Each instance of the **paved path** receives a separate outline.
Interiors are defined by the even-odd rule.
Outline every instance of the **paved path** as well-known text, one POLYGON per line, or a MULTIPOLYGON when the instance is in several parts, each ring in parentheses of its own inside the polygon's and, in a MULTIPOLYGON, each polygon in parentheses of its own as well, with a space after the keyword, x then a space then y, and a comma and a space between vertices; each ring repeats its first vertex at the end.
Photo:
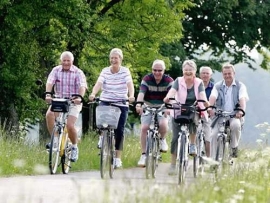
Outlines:
MULTIPOLYGON (((176 176, 167 176, 169 165, 170 164, 160 163, 157 172, 156 179, 152 180, 145 180, 145 168, 138 168, 115 170, 114 179, 106 180, 101 180, 99 171, 81 172, 72 172, 67 175, 60 174, 54 175, 25 176, 2 178, 0 178, 0 203, 66 203, 68 202, 79 203, 92 202, 97 203, 101 202, 107 203, 111 202, 115 203, 126 202, 155 202, 151 201, 155 195, 167 195, 176 190, 180 189, 177 183, 176 176)), ((191 167, 186 177, 186 185, 196 181, 193 176, 191 167)))

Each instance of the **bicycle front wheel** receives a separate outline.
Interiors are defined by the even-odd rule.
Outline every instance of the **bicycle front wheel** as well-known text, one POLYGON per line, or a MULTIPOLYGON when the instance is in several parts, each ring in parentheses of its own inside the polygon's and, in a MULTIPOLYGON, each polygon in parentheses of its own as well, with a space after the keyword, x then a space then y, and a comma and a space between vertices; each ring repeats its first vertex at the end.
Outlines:
POLYGON ((109 166, 110 168, 110 159, 109 161, 110 156, 110 152, 108 134, 109 134, 108 130, 104 131, 103 132, 103 136, 101 149, 100 154, 100 170, 101 178, 103 179, 107 177, 109 166))
POLYGON ((158 166, 159 156, 160 156, 159 141, 158 139, 160 138, 156 137, 153 139, 152 140, 152 144, 153 156, 152 163, 153 161, 152 166, 152 178, 155 178, 156 176, 156 170, 158 166))
POLYGON ((178 178, 178 183, 179 185, 183 183, 184 182, 185 174, 185 170, 187 166, 186 153, 187 153, 186 148, 186 135, 184 134, 182 134, 180 142, 179 155, 178 178))
POLYGON ((152 177, 153 173, 152 168, 153 170, 153 133, 152 131, 148 131, 147 135, 146 150, 146 178, 148 179, 152 177))
POLYGON ((50 172, 51 174, 55 174, 59 165, 60 145, 62 143, 58 141, 61 140, 62 137, 63 136, 58 133, 60 132, 59 127, 54 127, 51 137, 50 147, 49 152, 49 166, 50 172))
POLYGON ((219 135, 217 142, 216 157, 216 161, 219 162, 219 165, 223 165, 222 164, 224 157, 225 148, 225 144, 224 140, 225 142, 223 135, 221 135, 220 137, 219 135))
POLYGON ((63 132, 65 132, 62 138, 61 147, 61 151, 63 151, 63 153, 61 157, 61 161, 62 169, 63 174, 68 174, 69 170, 71 167, 71 143, 68 138, 68 135, 66 131, 63 132))
POLYGON ((115 154, 115 142, 114 135, 111 131, 110 133, 109 146, 110 151, 109 149, 110 153, 109 154, 109 163, 110 161, 109 168, 109 174, 111 179, 113 178, 115 166, 114 164, 115 154))

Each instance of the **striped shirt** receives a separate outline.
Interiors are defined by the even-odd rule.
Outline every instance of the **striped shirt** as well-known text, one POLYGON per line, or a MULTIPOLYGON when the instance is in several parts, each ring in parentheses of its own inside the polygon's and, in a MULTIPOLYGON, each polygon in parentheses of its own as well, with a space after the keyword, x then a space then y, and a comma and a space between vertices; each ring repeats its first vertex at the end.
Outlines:
POLYGON ((140 87, 140 93, 144 93, 144 101, 153 105, 156 104, 162 104, 163 102, 163 100, 172 86, 173 82, 173 79, 169 76, 164 74, 160 82, 160 83, 157 84, 153 74, 149 74, 143 77, 140 87))
POLYGON ((132 78, 129 69, 125 67, 121 66, 118 72, 116 73, 112 73, 110 67, 107 67, 103 69, 97 81, 101 83, 102 83, 102 92, 100 96, 101 101, 102 100, 109 101, 120 101, 128 99, 128 90, 127 83, 131 82, 132 78))
POLYGON ((87 88, 87 85, 86 78, 82 70, 77 67, 73 65, 71 67, 69 70, 63 70, 61 65, 58 66, 54 67, 50 73, 47 80, 47 83, 52 84, 54 85, 54 89, 55 93, 56 96, 62 98, 70 98, 72 94, 79 94, 79 87, 83 87, 87 88))

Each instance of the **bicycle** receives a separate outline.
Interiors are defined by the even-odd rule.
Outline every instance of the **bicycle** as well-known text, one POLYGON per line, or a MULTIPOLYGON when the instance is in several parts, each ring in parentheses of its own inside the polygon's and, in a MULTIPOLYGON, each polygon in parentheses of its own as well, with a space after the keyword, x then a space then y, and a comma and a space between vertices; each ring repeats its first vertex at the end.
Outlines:
POLYGON ((203 127, 203 123, 204 121, 200 118, 198 122, 196 137, 197 154, 194 158, 193 161, 193 174, 195 178, 197 177, 199 172, 202 174, 204 171, 204 158, 206 153, 205 150, 205 135, 203 127))
POLYGON ((94 102, 98 103, 101 102, 108 104, 109 105, 100 105, 96 107, 96 126, 101 133, 102 135, 102 142, 100 150, 100 174, 102 179, 106 179, 108 171, 111 179, 113 178, 114 173, 115 165, 114 161, 116 157, 115 152, 115 134, 114 130, 117 129, 118 123, 121 113, 121 111, 119 107, 117 107, 117 103, 124 103, 129 100, 117 101, 105 101, 98 99, 100 98, 96 98, 95 97, 94 102))
POLYGON ((141 104, 143 108, 143 111, 147 114, 152 114, 151 121, 149 128, 147 132, 146 145, 146 154, 145 152, 146 158, 146 166, 145 164, 146 171, 145 169, 147 179, 152 178, 150 177, 155 178, 156 170, 158 166, 158 162, 161 160, 160 143, 160 135, 159 130, 158 115, 162 115, 163 112, 165 108, 165 105, 163 104, 159 106, 152 106, 154 107, 144 105, 144 102, 136 102, 137 104, 141 104))
POLYGON ((219 163, 217 167, 214 168, 215 172, 217 172, 218 166, 220 166, 221 170, 225 163, 233 164, 231 163, 233 163, 231 159, 232 157, 232 153, 231 140, 230 131, 229 120, 234 117, 235 117, 236 113, 234 112, 239 111, 240 111, 244 114, 241 116, 245 116, 245 111, 239 108, 235 108, 232 112, 223 111, 222 109, 218 109, 214 106, 209 106, 213 109, 216 109, 215 114, 217 120, 216 121, 212 123, 211 127, 214 127, 215 123, 218 122, 219 127, 219 131, 217 137, 217 146, 216 150, 215 161, 219 163), (221 117, 221 122, 219 122, 219 121, 221 117))
MULTIPOLYGON (((51 137, 49 152, 49 169, 51 174, 55 174, 59 165, 61 165, 62 170, 63 174, 68 174, 69 170, 71 167, 71 143, 68 137, 66 126, 67 119, 70 105, 73 103, 70 99, 55 98, 51 92, 46 92, 43 94, 51 94, 53 98, 52 97, 51 105, 51 109, 55 114, 55 122, 51 137), (60 161, 59 163, 59 159, 60 157, 60 161)), ((80 97, 83 103, 83 99, 81 95, 77 94, 73 94, 72 97, 80 97)))
MULTIPOLYGON (((177 102, 172 104, 165 103, 166 108, 174 110, 174 122, 178 124, 180 129, 179 134, 177 147, 176 158, 176 167, 178 179, 178 184, 182 184, 184 182, 185 176, 188 166, 189 156, 188 158, 189 137, 189 127, 190 123, 192 123, 195 116, 196 112, 201 111, 207 110, 207 108, 199 110, 196 106, 198 102, 206 102, 203 100, 198 100, 192 105, 182 104, 174 99, 175 98, 170 98, 170 100, 174 100, 177 102)), ((193 171, 198 170, 195 168, 193 168, 193 171)), ((198 166, 196 164, 192 166, 194 167, 198 166)), ((194 156, 194 161, 196 158, 196 156, 194 156)))

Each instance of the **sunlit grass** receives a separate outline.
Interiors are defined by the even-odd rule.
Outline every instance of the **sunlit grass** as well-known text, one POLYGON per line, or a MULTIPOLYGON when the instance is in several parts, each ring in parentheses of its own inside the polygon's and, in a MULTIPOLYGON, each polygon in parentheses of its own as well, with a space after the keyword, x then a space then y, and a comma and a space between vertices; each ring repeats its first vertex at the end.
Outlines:
MULTIPOLYGON (((127 192, 123 194, 121 202, 139 202, 143 203, 154 202, 170 202, 175 203, 179 202, 190 203, 250 203, 259 203, 270 202, 270 176, 269 172, 270 166, 270 147, 264 142, 256 149, 241 149, 239 155, 233 166, 227 166, 220 175, 216 179, 213 173, 206 172, 202 178, 195 179, 192 183, 187 186, 179 186, 175 183, 166 185, 165 189, 161 185, 154 182, 148 182, 142 187, 132 187, 131 182, 127 192)), ((39 147, 35 145, 27 146, 23 139, 7 139, 0 136, 0 158, 1 162, 0 167, 0 176, 23 175, 49 174, 48 165, 48 155, 42 142, 39 147)), ((96 148, 98 140, 98 136, 94 133, 89 133, 84 135, 79 145, 80 152, 78 161, 72 164, 71 172, 80 171, 99 170, 99 150, 96 148)), ((137 167, 137 162, 141 153, 139 140, 139 136, 126 136, 122 158, 124 168, 130 168, 137 167)), ((163 162, 169 162, 170 158, 170 152, 162 155, 163 162)), ((170 143, 171 137, 168 137, 167 142, 170 143)), ((62 173, 60 167, 57 173, 62 173)), ((109 186, 107 189, 110 190, 109 186)))

